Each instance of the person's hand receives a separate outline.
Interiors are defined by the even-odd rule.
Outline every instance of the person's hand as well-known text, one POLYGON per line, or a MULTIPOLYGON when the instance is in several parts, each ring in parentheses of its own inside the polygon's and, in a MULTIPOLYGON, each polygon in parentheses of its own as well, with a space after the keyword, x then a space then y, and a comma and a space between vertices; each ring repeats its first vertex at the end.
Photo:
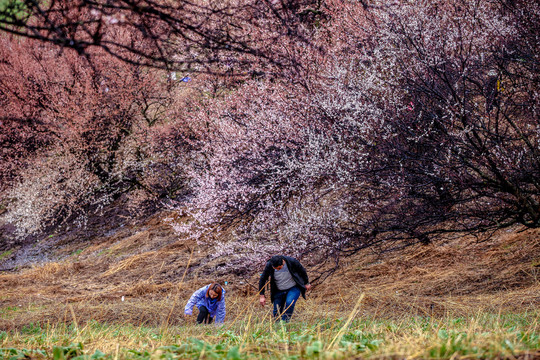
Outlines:
POLYGON ((312 286, 311 284, 306 284, 305 286, 306 290, 310 291, 309 290, 313 287, 312 286))
POLYGON ((265 296, 264 295, 260 295, 260 305, 264 307, 266 302, 265 296))
POLYGON ((183 316, 186 320, 188 318, 192 315, 190 314, 188 314, 184 313, 183 316))

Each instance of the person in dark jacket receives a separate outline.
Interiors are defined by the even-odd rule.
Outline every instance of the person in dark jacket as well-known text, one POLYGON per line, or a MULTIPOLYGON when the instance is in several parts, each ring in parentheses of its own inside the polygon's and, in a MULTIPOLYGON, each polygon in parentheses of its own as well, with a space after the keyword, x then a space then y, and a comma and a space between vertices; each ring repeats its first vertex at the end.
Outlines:
POLYGON ((267 262, 259 282, 260 303, 262 307, 266 304, 265 291, 265 287, 270 277, 271 300, 274 306, 273 313, 275 319, 279 317, 284 321, 289 321, 293 313, 295 305, 300 295, 305 298, 305 292, 311 288, 306 270, 297 259, 291 257, 280 255, 275 255, 267 262))

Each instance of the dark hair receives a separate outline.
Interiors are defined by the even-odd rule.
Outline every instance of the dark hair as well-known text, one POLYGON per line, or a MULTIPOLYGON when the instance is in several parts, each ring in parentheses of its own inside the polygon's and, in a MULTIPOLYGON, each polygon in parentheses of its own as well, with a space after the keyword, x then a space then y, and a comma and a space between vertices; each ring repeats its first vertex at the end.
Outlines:
POLYGON ((206 293, 206 297, 210 297, 209 291, 212 290, 218 294, 217 300, 220 301, 222 298, 222 288, 220 284, 216 282, 212 282, 209 286, 207 291, 206 293))
POLYGON ((282 255, 274 255, 270 260, 271 266, 274 268, 282 265, 284 259, 282 255))

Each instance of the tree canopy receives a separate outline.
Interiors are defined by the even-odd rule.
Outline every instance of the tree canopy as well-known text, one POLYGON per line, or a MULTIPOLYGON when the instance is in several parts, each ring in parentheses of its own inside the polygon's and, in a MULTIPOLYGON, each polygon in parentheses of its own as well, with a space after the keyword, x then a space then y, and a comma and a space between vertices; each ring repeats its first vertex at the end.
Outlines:
POLYGON ((180 235, 211 243, 236 271, 248 271, 252 264, 278 252, 320 260, 334 260, 367 248, 385 251, 421 242, 428 243, 452 234, 481 233, 518 224, 530 227, 540 227, 540 189, 539 44, 540 5, 523 1, 479 0, 398 1, 394 3, 371 1, 233 1, 229 2, 81 1, 5 1, 0 9, 1 48, 0 81, 3 156, 1 168, 6 219, 21 237, 61 223, 80 222, 122 199, 128 218, 145 209, 174 209, 190 220, 172 223, 180 235))

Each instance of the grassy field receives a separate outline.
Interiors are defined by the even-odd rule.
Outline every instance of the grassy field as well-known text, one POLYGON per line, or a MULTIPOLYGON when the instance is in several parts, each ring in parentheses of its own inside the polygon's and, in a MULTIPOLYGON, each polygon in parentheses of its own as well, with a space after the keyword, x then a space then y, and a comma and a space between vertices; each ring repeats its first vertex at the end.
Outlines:
MULTIPOLYGON (((270 306, 260 307, 255 291, 258 272, 254 270, 251 277, 235 277, 228 273, 216 273, 214 264, 205 262, 206 254, 170 233, 163 224, 148 224, 146 230, 129 231, 88 243, 71 242, 53 249, 58 260, 11 271, 0 272, 0 359, 259 359, 540 359, 540 229, 502 233, 487 240, 460 239, 442 244, 415 247, 399 252, 364 253, 354 258, 343 259, 341 269, 322 282, 315 281, 307 299, 299 301, 292 321, 287 324, 272 322, 270 306), (227 318, 223 326, 205 325, 196 327, 194 318, 183 319, 183 308, 193 291, 210 282, 210 278, 226 285, 227 318)), ((308 274, 313 275, 316 269, 308 267, 308 274)))
MULTIPOLYGON (((185 359, 289 359, 408 358, 421 359, 492 358, 540 358, 540 333, 539 312, 535 309, 521 313, 495 313, 480 309, 476 313, 465 316, 445 315, 441 316, 401 315, 387 318, 370 316, 363 311, 363 295, 350 305, 351 312, 334 311, 331 304, 313 300, 299 302, 296 317, 288 324, 270 321, 269 308, 262 309, 255 305, 255 299, 237 298, 228 300, 229 311, 227 320, 222 326, 208 325, 193 325, 193 317, 182 324, 153 326, 136 325, 129 323, 109 324, 92 320, 79 324, 73 307, 67 306, 72 320, 65 323, 30 323, 18 329, 0 332, 0 358, 7 359, 185 359)), ((4 309, 0 311, 4 319, 17 312, 30 313, 33 309, 4 309)))

